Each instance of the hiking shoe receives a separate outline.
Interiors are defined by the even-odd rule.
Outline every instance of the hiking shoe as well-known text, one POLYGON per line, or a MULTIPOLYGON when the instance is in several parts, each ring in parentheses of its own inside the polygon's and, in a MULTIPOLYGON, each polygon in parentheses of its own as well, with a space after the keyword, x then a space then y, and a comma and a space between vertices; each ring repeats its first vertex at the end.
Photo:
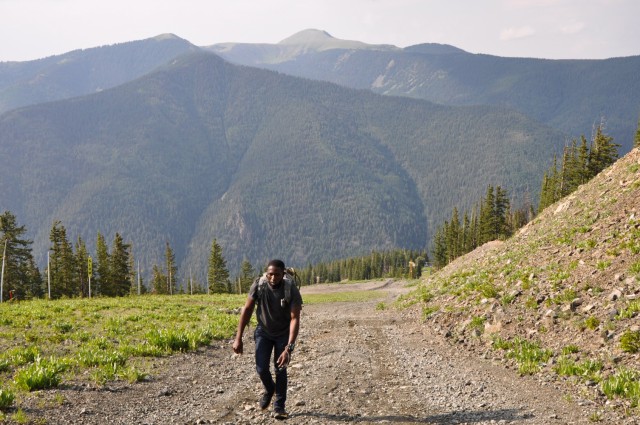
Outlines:
POLYGON ((263 410, 267 409, 269 406, 274 393, 274 392, 268 393, 270 392, 264 392, 259 402, 259 407, 263 410))
POLYGON ((282 420, 288 419, 289 415, 288 414, 283 408, 275 408, 274 410, 274 414, 273 416, 275 419, 282 420))

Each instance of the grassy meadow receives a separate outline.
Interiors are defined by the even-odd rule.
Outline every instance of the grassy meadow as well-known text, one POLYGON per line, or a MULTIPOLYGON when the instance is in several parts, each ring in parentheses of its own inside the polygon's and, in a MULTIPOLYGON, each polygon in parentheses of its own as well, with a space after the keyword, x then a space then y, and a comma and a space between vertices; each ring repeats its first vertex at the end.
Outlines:
POLYGON ((99 385, 109 381, 123 379, 133 382, 144 379, 147 375, 145 366, 148 358, 166 356, 176 352, 195 350, 216 340, 233 337, 237 325, 239 308, 243 305, 246 295, 180 295, 176 296, 149 296, 114 298, 76 299, 50 301, 42 300, 0 304, 0 411, 9 409, 22 393, 55 387, 65 381, 90 380, 99 385))

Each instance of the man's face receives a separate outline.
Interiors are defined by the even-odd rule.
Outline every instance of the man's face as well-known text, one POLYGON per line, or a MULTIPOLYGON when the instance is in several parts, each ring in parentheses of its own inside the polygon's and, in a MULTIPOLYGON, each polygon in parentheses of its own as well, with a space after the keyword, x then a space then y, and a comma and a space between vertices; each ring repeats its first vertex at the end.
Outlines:
POLYGON ((278 285, 282 280, 284 276, 284 274, 283 270, 277 267, 271 266, 269 266, 266 273, 269 284, 274 285, 278 285))

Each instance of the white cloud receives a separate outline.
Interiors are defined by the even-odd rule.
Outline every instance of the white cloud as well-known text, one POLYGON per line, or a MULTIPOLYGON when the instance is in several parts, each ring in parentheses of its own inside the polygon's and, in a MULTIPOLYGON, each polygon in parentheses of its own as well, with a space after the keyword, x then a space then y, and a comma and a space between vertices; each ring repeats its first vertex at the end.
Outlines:
POLYGON ((575 23, 570 23, 563 26, 560 29, 561 32, 567 34, 575 34, 581 32, 586 26, 587 25, 583 22, 573 22, 575 23))
POLYGON ((515 39, 519 39, 531 36, 535 34, 535 30, 530 26, 527 26, 507 28, 502 30, 500 36, 500 40, 507 41, 515 39))

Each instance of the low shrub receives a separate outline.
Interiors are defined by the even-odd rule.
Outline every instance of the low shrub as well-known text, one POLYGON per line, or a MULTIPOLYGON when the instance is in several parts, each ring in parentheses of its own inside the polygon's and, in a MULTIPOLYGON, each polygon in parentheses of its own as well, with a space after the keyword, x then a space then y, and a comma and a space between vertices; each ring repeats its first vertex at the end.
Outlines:
POLYGON ((624 368, 620 369, 613 375, 604 380, 601 384, 601 389, 607 398, 612 399, 618 397, 630 400, 632 407, 637 407, 640 400, 640 373, 634 370, 624 368))
POLYGON ((627 331, 623 333, 620 339, 620 346, 623 351, 631 353, 637 353, 640 349, 640 331, 627 331))
POLYGON ((0 411, 6 410, 11 407, 14 401, 15 397, 14 393, 11 391, 7 389, 0 388, 0 411))
POLYGON ((190 347, 189 338, 186 332, 182 330, 168 329, 163 329, 161 330, 157 330, 150 332, 147 336, 147 340, 150 344, 162 349, 170 352, 177 351, 187 351, 190 347))
POLYGON ((37 357, 34 362, 25 368, 18 371, 15 378, 15 382, 18 387, 30 391, 57 387, 61 380, 61 373, 65 370, 66 366, 62 363, 52 358, 48 360, 37 357))

